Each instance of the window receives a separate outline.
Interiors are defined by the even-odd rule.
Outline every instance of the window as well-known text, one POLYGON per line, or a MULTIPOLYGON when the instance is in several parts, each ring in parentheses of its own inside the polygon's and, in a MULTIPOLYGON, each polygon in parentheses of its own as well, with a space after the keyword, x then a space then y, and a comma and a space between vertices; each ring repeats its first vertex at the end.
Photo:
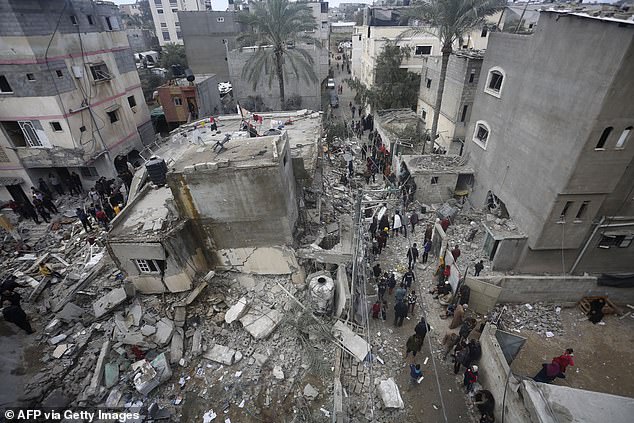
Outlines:
POLYGON ((217 17, 217 21, 218 23, 222 23, 225 22, 225 18, 223 17, 217 17))
POLYGON ((37 131, 42 129, 38 121, 2 121, 1 125, 14 147, 42 147, 44 144, 37 131))
POLYGON ((564 206, 562 210, 561 209, 560 218, 561 220, 565 220, 567 213, 570 208, 573 204, 573 202, 571 201, 567 201, 564 206))
POLYGON ((624 148, 626 142, 629 136, 629 135, 633 128, 632 126, 625 128, 618 140, 615 146, 616 149, 620 149, 624 148))
POLYGON ((426 88, 429 88, 427 89, 431 88, 431 86, 432 80, 428 78, 426 78, 426 88))
POLYGON ((604 149, 606 143, 609 136, 613 129, 613 127, 609 127, 605 128, 601 135, 601 136, 595 147, 595 150, 600 150, 604 149))
POLYGON ((135 263, 140 273, 160 273, 164 265, 164 260, 139 259, 134 259, 135 263))
POLYGON ((62 127, 60 123, 61 122, 55 121, 54 122, 50 122, 51 128, 52 126, 53 131, 58 132, 62 132, 62 127))
POLYGON ((82 133, 86 131, 86 126, 82 125, 83 126, 80 126, 79 130, 81 131, 79 132, 83 132, 82 133))
POLYGON ((436 176, 432 176, 434 177, 431 177, 431 184, 433 185, 438 184, 438 179, 440 178, 436 176))
POLYGON ((94 21, 92 15, 86 15, 87 17, 88 22, 90 25, 94 25, 94 21))
POLYGON ((137 103, 136 102, 134 95, 130 96, 127 97, 127 98, 129 105, 131 108, 136 106, 137 103))
POLYGON ((62 78, 63 76, 63 71, 61 70, 56 70, 55 73, 56 71, 56 75, 58 78, 62 78))
POLYGON ((482 28, 481 35, 481 37, 486 37, 488 33, 488 29, 486 25, 482 28))
POLYGON ((110 122, 110 123, 114 123, 118 121, 119 120, 117 111, 115 109, 114 111, 106 112, 109 118, 110 122))
POLYGON ((169 32, 164 31, 163 33, 162 31, 162 36, 165 41, 169 41, 170 39, 170 37, 169 32))
POLYGON ((415 49, 415 55, 430 55, 431 53, 432 47, 430 46, 416 46, 415 49))
POLYGON ((485 150, 487 144, 490 132, 490 127, 486 122, 482 121, 476 122, 473 138, 473 141, 485 150))
POLYGON ((27 80, 31 81, 35 81, 36 79, 33 73, 28 73, 26 74, 27 80))
POLYGON ((167 23, 160 23, 161 28, 167 28, 167 23))
POLYGON ((113 22, 111 18, 112 17, 105 17, 105 19, 106 25, 109 31, 112 31, 113 29, 113 22))
POLYGON ((421 111, 421 116, 423 120, 425 120, 427 115, 427 112, 424 110, 421 111))
POLYGON ((98 177, 99 175, 95 167, 82 167, 81 166, 80 171, 81 176, 88 177, 98 177))
POLYGON ((73 25, 78 25, 77 17, 74 15, 70 15, 70 20, 73 25))
POLYGON ((157 13, 159 14, 163 14, 164 13, 163 9, 157 9, 157 13))
POLYGON ((176 31, 176 35, 178 39, 182 39, 182 32, 180 31, 176 31))
POLYGON ((575 220, 581 220, 585 217, 589 203, 591 203, 588 201, 583 201, 582 204, 577 212, 576 217, 575 215, 575 220))
POLYGON ((468 105, 464 105, 462 111, 461 115, 460 122, 465 122, 468 109, 468 105))
POLYGON ((0 92, 5 93, 11 93, 13 92, 11 87, 8 82, 5 76, 4 75, 0 75, 0 92))
POLYGON ((500 68, 493 68, 489 70, 489 71, 484 91, 487 93, 499 98, 504 84, 505 75, 504 71, 500 68))
POLYGON ((182 106, 182 99, 179 97, 173 97, 173 99, 174 105, 178 106, 182 106))
POLYGON ((170 10, 174 13, 177 13, 178 11, 178 9, 172 9, 170 10))
POLYGON ((627 248, 631 245, 634 238, 634 234, 610 234, 604 233, 598 245, 599 248, 608 249, 612 247, 627 248))
POLYGON ((473 83, 475 78, 475 69, 470 70, 469 83, 473 83))
POLYGON ((162 5, 162 0, 154 0, 155 5, 160 6, 162 5))
POLYGON ((90 65, 90 71, 95 82, 99 81, 103 81, 111 79, 111 75, 110 75, 106 63, 99 63, 90 65))

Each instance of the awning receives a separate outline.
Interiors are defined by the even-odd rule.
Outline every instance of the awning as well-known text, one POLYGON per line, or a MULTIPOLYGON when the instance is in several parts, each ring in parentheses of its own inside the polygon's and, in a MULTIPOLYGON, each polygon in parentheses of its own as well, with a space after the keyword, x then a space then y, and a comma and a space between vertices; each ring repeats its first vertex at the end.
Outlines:
POLYGON ((3 186, 18 185, 22 184, 24 181, 22 178, 18 177, 0 177, 0 186, 3 186))

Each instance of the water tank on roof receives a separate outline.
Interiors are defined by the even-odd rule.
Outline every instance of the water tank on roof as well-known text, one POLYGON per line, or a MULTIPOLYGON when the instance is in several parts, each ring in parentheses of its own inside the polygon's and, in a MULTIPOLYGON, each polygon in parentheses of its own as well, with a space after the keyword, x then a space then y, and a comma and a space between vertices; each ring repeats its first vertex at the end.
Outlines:
POLYGON ((157 156, 153 156, 145 165, 150 179, 154 184, 158 186, 162 186, 166 184, 166 176, 168 169, 165 160, 157 156))
POLYGON ((335 290, 334 282, 328 271, 319 271, 308 276, 309 293, 312 298, 314 306, 314 313, 318 315, 326 315, 332 313, 335 290))

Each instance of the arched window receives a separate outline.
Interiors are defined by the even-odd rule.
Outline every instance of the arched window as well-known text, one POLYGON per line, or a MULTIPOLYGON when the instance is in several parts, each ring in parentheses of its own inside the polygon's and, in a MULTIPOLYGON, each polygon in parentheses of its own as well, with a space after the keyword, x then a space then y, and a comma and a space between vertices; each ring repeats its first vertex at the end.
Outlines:
POLYGON ((625 128, 621 135, 620 136, 615 146, 616 149, 620 149, 624 148, 626 143, 633 128, 634 127, 630 126, 626 128, 625 128))
POLYGON ((503 69, 498 67, 494 67, 489 70, 484 91, 494 96, 499 98, 501 94, 504 84, 505 77, 505 73, 503 69))
POLYGON ((488 124, 484 121, 477 121, 475 127, 473 137, 473 141, 481 147, 481 148, 486 149, 490 134, 490 128, 488 124))
POLYGON ((600 149, 604 149, 608 138, 613 129, 614 128, 610 126, 610 127, 605 128, 601 135, 601 136, 595 147, 595 149, 599 150, 600 149))

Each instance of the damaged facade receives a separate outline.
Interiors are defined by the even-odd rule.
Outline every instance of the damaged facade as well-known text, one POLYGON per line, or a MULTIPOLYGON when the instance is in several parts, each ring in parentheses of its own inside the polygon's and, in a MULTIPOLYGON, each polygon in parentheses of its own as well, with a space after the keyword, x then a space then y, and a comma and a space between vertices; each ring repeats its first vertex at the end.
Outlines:
POLYGON ((18 2, 3 1, 0 33, 4 46, 0 54, 0 79, 2 83, 0 95, 0 181, 4 187, 0 191, 0 199, 24 201, 31 186, 37 186, 38 177, 46 178, 51 171, 63 181, 75 170, 88 186, 102 176, 110 177, 116 174, 112 164, 115 156, 141 150, 144 144, 153 141, 154 134, 130 47, 117 8, 113 3, 82 0, 41 2, 26 0, 18 2), (55 26, 57 20, 51 16, 59 17, 59 27, 55 26))
MULTIPOLYGON (((531 35, 493 33, 484 61, 466 141, 470 164, 476 169, 474 189, 470 199, 476 207, 486 205, 501 218, 511 217, 523 233, 528 234, 527 242, 513 243, 504 254, 510 257, 500 269, 524 272, 609 273, 633 272, 634 206, 631 189, 634 178, 634 147, 632 142, 634 86, 630 82, 634 69, 632 33, 634 25, 629 21, 573 13, 541 12, 538 32, 531 35), (571 78, 565 69, 588 69, 571 78), (566 59, 553 61, 552 56, 566 59)), ((491 258, 503 251, 493 247, 491 258)))

